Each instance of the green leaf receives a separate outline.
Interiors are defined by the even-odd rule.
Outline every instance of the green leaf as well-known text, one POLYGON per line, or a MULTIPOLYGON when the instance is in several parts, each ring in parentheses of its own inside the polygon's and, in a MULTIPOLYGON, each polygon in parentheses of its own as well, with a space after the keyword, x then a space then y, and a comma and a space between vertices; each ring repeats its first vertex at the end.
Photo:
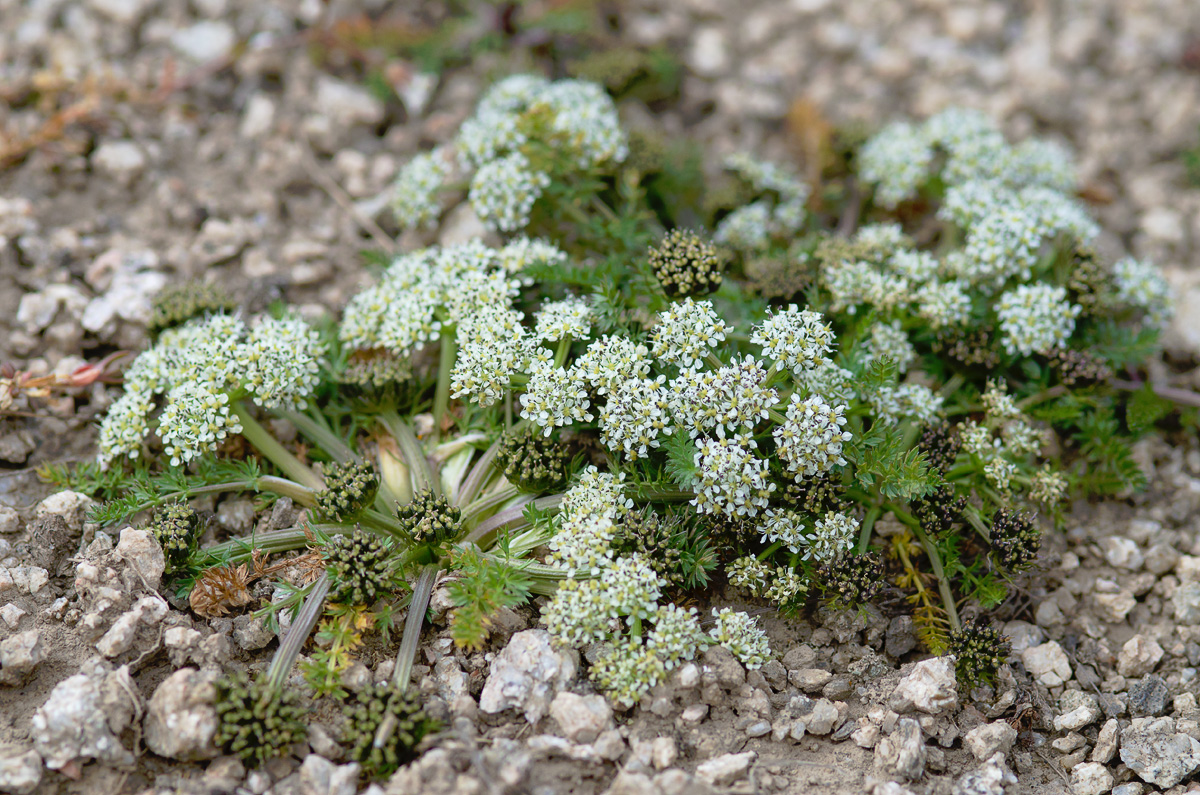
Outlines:
POLYGON ((858 385, 864 394, 874 394, 878 392, 885 386, 892 385, 898 373, 897 361, 888 355, 882 355, 871 360, 860 379, 858 385))
POLYGON ((1134 393, 1126 408, 1126 424, 1133 436, 1138 436, 1153 428, 1156 422, 1171 413, 1175 408, 1174 404, 1158 396, 1147 383, 1142 389, 1134 393))
POLYGON ((672 434, 662 446, 667 454, 667 459, 665 469, 672 482, 683 489, 692 489, 699 471, 694 459, 698 451, 694 442, 686 432, 681 429, 672 434))
POLYGON ((493 557, 484 557, 475 547, 459 547, 451 566, 464 575, 447 586, 452 603, 457 607, 451 619, 451 632, 457 647, 480 650, 488 637, 495 612, 504 607, 514 607, 527 601, 533 584, 532 578, 524 571, 524 561, 500 561, 493 557))

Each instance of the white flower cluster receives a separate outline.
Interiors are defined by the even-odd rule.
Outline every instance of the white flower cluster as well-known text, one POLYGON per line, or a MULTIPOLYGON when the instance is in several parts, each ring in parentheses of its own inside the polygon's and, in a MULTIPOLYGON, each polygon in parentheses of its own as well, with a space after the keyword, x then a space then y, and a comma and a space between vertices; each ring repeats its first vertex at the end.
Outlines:
POLYGON ((478 169, 469 189, 469 199, 476 214, 487 228, 503 232, 512 232, 522 229, 529 223, 531 210, 551 181, 549 176, 533 169, 527 157, 518 151, 486 163, 478 169))
POLYGON ((899 373, 905 373, 916 358, 916 350, 905 332, 901 329, 899 319, 890 323, 880 322, 874 323, 869 330, 869 336, 863 343, 863 349, 868 361, 886 356, 891 358, 896 364, 899 373))
POLYGON ((602 441, 611 451, 623 453, 626 460, 634 461, 648 456, 650 449, 660 447, 659 436, 671 433, 671 411, 667 391, 663 385, 666 376, 660 376, 656 379, 632 379, 623 382, 609 395, 606 404, 599 409, 599 421, 602 441))
POLYGON ((748 356, 712 371, 685 371, 670 382, 669 408, 675 424, 686 426, 693 438, 713 431, 722 436, 727 432, 748 432, 770 416, 770 409, 778 403, 778 390, 764 386, 768 373, 755 358, 748 356))
POLYGON ((219 314, 164 332, 155 345, 138 356, 127 374, 124 395, 113 405, 101 425, 99 462, 106 467, 121 457, 136 458, 155 425, 173 466, 184 464, 205 453, 214 451, 221 440, 241 429, 230 404, 245 397, 268 409, 303 409, 316 386, 324 351, 317 332, 297 318, 261 319, 252 328, 235 316, 219 314), (153 414, 162 397, 162 411, 155 424, 153 414))
POLYGON ((825 563, 836 557, 839 553, 851 550, 857 541, 860 523, 856 519, 837 512, 827 512, 824 518, 818 519, 813 530, 805 535, 807 545, 803 555, 804 560, 812 559, 819 563, 825 563))
POLYGON ((876 421, 885 424, 894 424, 905 418, 911 418, 917 425, 927 425, 940 414, 945 400, 929 388, 920 384, 902 384, 897 386, 886 385, 876 392, 864 396, 876 412, 876 421))
POLYGON ((652 330, 650 339, 654 357, 664 364, 674 365, 683 371, 700 369, 704 362, 704 358, 726 338, 727 328, 710 301, 693 301, 690 297, 674 304, 659 315, 658 322, 652 330))
POLYGON ((820 313, 809 310, 800 310, 794 305, 789 305, 786 310, 770 314, 765 320, 754 328, 749 341, 762 347, 763 355, 783 369, 791 370, 796 376, 829 363, 827 356, 832 350, 834 335, 831 328, 820 313))
POLYGON ((451 373, 451 393, 454 398, 472 395, 482 407, 491 406, 503 397, 510 384, 513 374, 525 369, 535 353, 534 344, 522 325, 523 314, 502 304, 485 304, 466 317, 458 324, 456 333, 457 355, 451 373))
POLYGON ((1058 347, 1064 346, 1075 329, 1075 318, 1081 313, 1081 307, 1067 302, 1066 288, 1039 283, 1019 286, 1001 296, 996 306, 1002 341, 1007 353, 1028 356, 1034 353, 1045 354, 1058 347))
POLYGON ((753 451, 757 449, 757 443, 747 435, 728 438, 702 439, 698 442, 694 462, 698 469, 695 496, 691 503, 702 514, 723 514, 728 517, 754 516, 767 507, 770 495, 776 488, 776 484, 769 481, 769 467, 766 461, 755 456, 753 451))
POLYGON ((913 296, 917 306, 917 314, 928 323, 933 330, 962 325, 969 320, 971 309, 971 301, 964 283, 959 281, 940 282, 933 279, 916 290, 913 296))
POLYGON ((595 417, 589 410, 591 405, 585 384, 572 372, 545 362, 534 365, 525 393, 520 396, 521 416, 542 428, 545 436, 550 436, 554 428, 564 426, 577 421, 590 421, 595 417))
POLYGON ((713 614, 716 620, 716 626, 708 633, 714 642, 727 648, 749 669, 756 669, 766 662, 770 654, 769 644, 766 635, 758 625, 756 619, 743 612, 735 612, 730 608, 714 609, 713 614))
POLYGON ((1152 264, 1127 257, 1116 262, 1113 266, 1113 274, 1117 289, 1117 296, 1119 300, 1128 305, 1145 311, 1149 323, 1160 328, 1172 317, 1174 312, 1171 297, 1171 288, 1159 269, 1152 264))
POLYGON ((442 210, 437 196, 444 186, 449 170, 446 161, 447 153, 439 147, 431 152, 419 154, 403 167, 397 177, 392 189, 392 208, 400 224, 405 228, 414 229, 420 228, 429 229, 435 227, 442 210))
POLYGON ((885 208, 891 208, 903 201, 916 195, 919 189, 929 178, 934 155, 933 145, 924 131, 905 121, 889 125, 862 146, 858 154, 860 175, 866 180, 876 184, 876 201, 885 208))
POLYGON ((1054 472, 1051 468, 1050 464, 1046 464, 1034 474, 1031 480, 1030 497, 1035 500, 1047 506, 1053 506, 1060 502, 1066 494, 1069 484, 1066 475, 1060 472, 1054 472))
POLYGON ((847 421, 845 415, 846 405, 832 406, 817 394, 803 399, 794 392, 790 399, 784 422, 776 426, 773 433, 778 453, 788 468, 798 479, 819 475, 847 463, 842 456, 843 444, 852 438, 851 432, 842 430, 847 421))
POLYGON ((573 296, 563 300, 547 303, 535 315, 535 336, 540 340, 546 342, 556 342, 565 338, 578 339, 586 338, 590 332, 592 313, 591 307, 586 300, 573 296))
MULTIPOLYGON (((624 160, 629 149, 613 102, 599 85, 577 80, 550 81, 535 75, 513 75, 497 83, 481 98, 474 115, 463 123, 453 144, 463 176, 470 176, 469 198, 479 218, 491 229, 509 233, 527 226, 531 209, 550 182, 550 176, 530 165, 529 149, 536 145, 549 147, 582 172, 624 160)), ((399 222, 407 228, 434 226, 441 210, 436 196, 448 180, 448 150, 419 155, 402 169, 393 188, 393 203, 399 222)))
POLYGON ((744 589, 756 598, 764 598, 779 605, 786 605, 807 592, 807 587, 803 579, 795 570, 782 565, 770 567, 753 556, 745 556, 732 561, 726 568, 726 573, 731 585, 744 589))
POLYGON ((764 251, 770 244, 771 236, 795 234, 801 229, 807 217, 806 204, 810 190, 796 175, 776 164, 760 160, 746 153, 738 153, 726 159, 725 166, 736 173, 759 194, 774 194, 735 210, 719 222, 714 233, 715 241, 742 252, 764 251))

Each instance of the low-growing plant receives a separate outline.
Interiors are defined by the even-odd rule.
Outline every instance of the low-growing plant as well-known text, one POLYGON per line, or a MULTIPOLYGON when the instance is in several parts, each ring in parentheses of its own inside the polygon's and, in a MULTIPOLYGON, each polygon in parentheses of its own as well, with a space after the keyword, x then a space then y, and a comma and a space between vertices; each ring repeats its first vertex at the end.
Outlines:
POLYGON ((461 647, 481 648, 497 611, 547 594, 541 620, 560 645, 603 644, 589 670, 596 685, 627 706, 708 645, 721 644, 751 668, 769 659, 766 636, 751 616, 718 607, 705 619, 692 604, 716 583, 791 614, 818 602, 855 610, 898 588, 908 602, 928 651, 958 653, 964 684, 987 683, 1004 655, 1003 639, 985 621, 963 624, 964 607, 985 615, 1004 600, 1012 580, 1037 563, 1042 530, 1073 490, 1116 495, 1145 485, 1129 444, 1172 408, 1149 386, 1115 378, 1151 355, 1171 308, 1166 284, 1153 266, 1130 259, 1104 263, 1089 249, 1098 229, 1076 198, 1068 153, 1041 141, 1011 146, 982 115, 956 110, 882 130, 862 146, 840 216, 853 222, 834 235, 806 207, 810 188, 786 168, 742 154, 727 160, 734 189, 692 216, 714 218, 714 232, 673 227, 633 159, 611 100, 594 84, 521 75, 490 88, 453 142, 413 159, 397 178, 395 208, 402 224, 427 229, 462 190, 493 238, 403 253, 322 332, 294 316, 249 318, 217 311, 166 330, 133 363, 101 429, 101 463, 126 472, 125 494, 96 512, 103 522, 197 495, 246 490, 289 499, 309 510, 309 525, 195 549, 184 533, 165 534, 179 582, 274 553, 313 547, 322 573, 307 585, 282 587, 268 612, 291 611, 291 626, 263 681, 277 691, 315 627, 319 646, 305 670, 317 693, 340 694, 338 675, 368 631, 389 629, 397 610, 406 614, 392 683, 354 721, 379 721, 371 751, 356 740, 360 757, 390 768, 407 752, 385 750, 399 723, 418 725, 411 709, 380 706, 403 698, 436 578, 450 572, 454 638, 461 647), (222 454, 239 434, 257 455, 233 462, 222 454), (291 423, 304 447, 281 443, 276 421, 291 423))

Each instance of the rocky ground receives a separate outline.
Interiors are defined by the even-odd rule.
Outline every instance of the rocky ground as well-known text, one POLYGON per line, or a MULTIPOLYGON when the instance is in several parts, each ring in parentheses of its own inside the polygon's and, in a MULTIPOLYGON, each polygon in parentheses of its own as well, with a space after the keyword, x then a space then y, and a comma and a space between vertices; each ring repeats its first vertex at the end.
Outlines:
MULTIPOLYGON (((447 728, 424 756, 373 792, 650 792, 1104 793, 1184 792, 1200 767, 1200 448, 1151 440, 1139 448, 1152 490, 1132 500, 1077 505, 1047 544, 1043 569, 1004 609, 1014 660, 991 692, 958 693, 946 660, 921 660, 910 623, 873 612, 765 620, 778 659, 750 672, 719 649, 686 667, 632 712, 614 714, 577 673, 581 662, 551 650, 532 610, 507 613, 489 651, 458 652, 440 624, 427 635, 419 687, 447 728)), ((337 308, 368 279, 359 251, 393 246, 379 198, 404 159, 456 127, 491 74, 525 67, 527 56, 515 51, 433 77, 402 61, 384 65, 394 96, 366 89, 361 59, 341 41, 310 35, 386 5, 375 1, 234 3, 229 0, 0 0, 0 359, 29 370, 68 373, 86 359, 143 343, 150 295, 168 281, 200 276, 232 286, 254 307, 282 297, 313 315, 337 308)), ((1188 0, 1063 2, 804 0, 751 2, 633 0, 618 7, 621 38, 674 47, 688 68, 681 99, 658 120, 723 152, 748 146, 786 156, 796 148, 785 119, 802 99, 833 121, 879 121, 959 103, 988 109, 1015 135, 1035 130, 1074 145, 1110 245, 1159 260, 1176 283, 1181 309, 1168 343, 1178 365, 1200 351, 1200 190, 1186 185, 1178 154, 1200 138, 1200 9, 1188 0)), ((98 383, 45 403, 42 415, 0 422, 0 792, 353 793, 363 788, 337 741, 339 720, 329 704, 315 703, 309 743, 285 759, 253 771, 212 749, 211 678, 221 671, 263 664, 276 643, 272 632, 248 615, 202 622, 161 592, 162 555, 142 530, 88 526, 81 495, 50 493, 31 472, 37 462, 89 458, 92 420, 117 392, 98 383)), ((285 503, 261 517, 245 499, 211 505, 225 532, 290 526, 297 518, 285 503)), ((371 648, 347 678, 348 686, 387 678, 393 649, 371 648)), ((436 24, 446 10, 399 3, 383 15, 404 25, 436 24)), ((442 239, 469 234, 471 219, 452 213, 442 239)))

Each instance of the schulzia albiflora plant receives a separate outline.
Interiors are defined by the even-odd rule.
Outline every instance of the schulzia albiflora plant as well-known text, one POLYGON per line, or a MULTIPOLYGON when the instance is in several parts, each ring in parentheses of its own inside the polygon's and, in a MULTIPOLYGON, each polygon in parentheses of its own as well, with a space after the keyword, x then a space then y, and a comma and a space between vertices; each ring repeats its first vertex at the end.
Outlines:
MULTIPOLYGON (((671 164, 633 153, 610 98, 594 84, 521 75, 497 83, 451 143, 411 160, 397 179, 395 209, 402 225, 432 227, 457 187, 498 238, 404 253, 348 305, 337 328, 319 330, 291 315, 247 319, 225 311, 182 317, 133 363, 101 429, 101 463, 117 470, 125 496, 106 505, 97 518, 113 521, 149 506, 171 505, 157 520, 182 587, 247 560, 265 577, 259 555, 313 547, 308 585, 283 587, 266 611, 292 610, 292 623, 260 688, 277 693, 314 627, 321 645, 305 669, 317 693, 342 693, 337 680, 366 631, 390 631, 395 610, 407 611, 391 690, 379 704, 403 703, 426 606, 439 572, 451 571, 455 638, 462 646, 481 646, 494 611, 545 594, 541 621, 561 645, 603 644, 589 675, 615 701, 629 706, 700 649, 719 643, 752 668, 772 654, 756 618, 724 608, 705 616, 680 602, 720 580, 783 611, 861 606, 898 587, 910 602, 928 650, 958 652, 964 682, 987 682, 1004 657, 1004 639, 985 621, 963 621, 1003 602, 1011 577, 1037 563, 1042 517, 1054 517, 1071 487, 1112 492, 1140 486, 1126 440, 1166 413, 1161 398, 1111 376, 1149 354, 1170 309, 1164 282, 1154 267, 1132 260, 1105 264, 1088 247, 1098 229, 1076 199, 1068 154, 1042 141, 1012 146, 982 115, 956 110, 884 129, 858 152, 858 175, 819 202, 839 202, 844 235, 822 233, 828 207, 810 213, 810 188, 785 168, 742 155, 727 160, 741 203, 708 216, 713 235, 677 228, 653 186, 667 183, 671 164), (197 549, 177 499, 236 489, 288 497, 309 510, 309 525, 197 549), (304 438, 310 465, 272 435, 268 418, 288 420, 304 438), (238 433, 278 475, 223 456, 238 433)), ((373 745, 355 723, 356 747, 364 759, 404 759, 406 709, 372 711, 373 745)))

